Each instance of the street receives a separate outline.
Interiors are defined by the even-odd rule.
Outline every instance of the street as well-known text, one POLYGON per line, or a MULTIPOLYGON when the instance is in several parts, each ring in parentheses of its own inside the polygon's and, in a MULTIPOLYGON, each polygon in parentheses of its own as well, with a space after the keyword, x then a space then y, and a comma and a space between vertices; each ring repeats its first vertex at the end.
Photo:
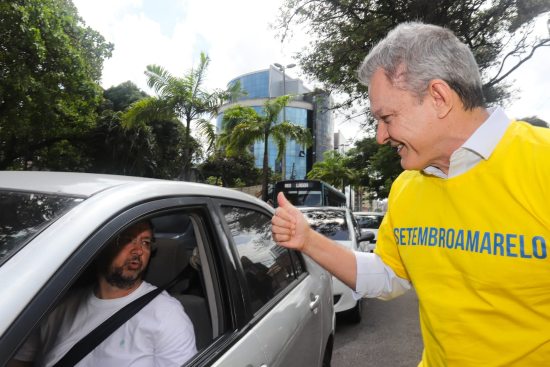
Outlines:
POLYGON ((418 317, 418 300, 414 291, 410 291, 402 296, 390 301, 383 301, 376 299, 363 299, 363 320, 357 325, 351 323, 341 317, 337 317, 335 342, 331 367, 416 367, 420 360, 422 352, 422 343, 418 317))

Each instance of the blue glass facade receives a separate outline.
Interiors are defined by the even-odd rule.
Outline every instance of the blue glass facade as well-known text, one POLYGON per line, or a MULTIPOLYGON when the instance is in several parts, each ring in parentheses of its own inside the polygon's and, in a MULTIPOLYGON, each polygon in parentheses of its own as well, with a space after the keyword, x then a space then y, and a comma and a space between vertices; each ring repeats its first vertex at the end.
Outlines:
MULTIPOLYGON (((307 172, 306 148, 293 140, 289 140, 286 145, 285 166, 285 171, 287 178, 303 179, 307 172)), ((307 110, 302 108, 286 107, 286 119, 291 122, 302 127, 307 128, 307 110)), ((281 169, 276 162, 277 152, 277 148, 275 143, 270 137, 268 144, 268 160, 270 168, 276 171, 281 169)), ((255 159, 255 166, 262 167, 263 161, 264 145, 261 141, 254 144, 253 151, 255 159)), ((278 118, 278 122, 283 121, 282 111, 278 118)), ((258 113, 262 113, 261 108, 254 108, 258 113)))
POLYGON ((238 81, 239 81, 243 90, 247 92, 247 95, 241 97, 239 100, 247 99, 268 98, 270 97, 270 85, 269 70, 265 70, 265 71, 249 74, 240 77, 232 80, 229 84, 232 85, 238 81))
MULTIPOLYGON (((291 94, 300 96, 291 101, 284 111, 287 120, 299 126, 310 129, 314 135, 314 147, 306 148, 292 140, 287 141, 285 156, 285 179, 303 179, 314 162, 318 159, 322 159, 322 152, 333 147, 325 147, 327 139, 332 139, 333 129, 331 114, 327 113, 323 103, 323 109, 315 98, 308 100, 304 97, 309 91, 300 80, 289 78, 287 74, 283 84, 283 73, 272 67, 269 69, 243 75, 231 80, 228 84, 233 84, 239 81, 242 89, 246 91, 247 95, 241 97, 224 107, 228 107, 238 104, 251 107, 259 114, 263 114, 263 105, 267 99, 276 97, 285 94, 291 94), (325 126, 317 126, 318 118, 325 126), (316 142, 321 143, 321 147, 317 147, 316 142)), ((275 172, 281 172, 281 164, 276 162, 277 148, 271 137, 268 143, 268 165, 275 172)), ((256 166, 261 168, 263 164, 264 142, 256 142, 252 148, 256 166)), ((218 132, 221 128, 222 113, 217 118, 218 132)), ((278 115, 278 122, 283 121, 283 111, 278 115)))

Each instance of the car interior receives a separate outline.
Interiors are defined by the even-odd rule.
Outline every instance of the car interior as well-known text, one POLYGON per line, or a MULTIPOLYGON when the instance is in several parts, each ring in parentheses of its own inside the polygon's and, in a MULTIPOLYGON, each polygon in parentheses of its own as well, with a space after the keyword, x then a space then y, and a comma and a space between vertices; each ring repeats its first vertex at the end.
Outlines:
POLYGON ((200 254, 198 250, 194 221, 190 215, 183 213, 176 213, 150 219, 154 226, 155 252, 151 258, 145 278, 147 282, 160 287, 169 283, 181 274, 179 281, 166 290, 183 305, 185 311, 193 323, 196 339, 197 349, 200 350, 209 345, 213 339, 213 329, 205 289, 205 283, 201 267, 200 254))
MULTIPOLYGON (((200 229, 200 215, 181 211, 158 215, 150 219, 153 226, 154 238, 154 245, 148 268, 144 276, 144 280, 159 287, 171 285, 166 291, 180 302, 193 324, 197 350, 200 351, 210 345, 216 336, 220 334, 215 301, 208 302, 207 294, 211 295, 209 300, 215 300, 211 277, 204 278, 203 274, 209 274, 208 264, 202 239, 206 237, 200 229)), ((74 290, 94 284, 95 279, 95 264, 93 260, 92 262, 69 288, 74 290)))

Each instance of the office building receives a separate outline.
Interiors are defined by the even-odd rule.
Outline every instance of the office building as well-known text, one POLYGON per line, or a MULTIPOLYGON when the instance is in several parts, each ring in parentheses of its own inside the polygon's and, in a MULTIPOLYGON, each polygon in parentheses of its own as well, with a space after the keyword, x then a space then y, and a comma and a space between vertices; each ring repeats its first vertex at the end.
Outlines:
POLYGON ((352 145, 349 141, 343 134, 340 130, 337 130, 339 131, 334 133, 334 150, 343 155, 345 154, 351 149, 352 145))
MULTIPOLYGON (((240 81, 241 88, 248 94, 222 106, 221 112, 217 119, 217 127, 220 131, 223 113, 227 108, 237 105, 252 107, 257 113, 262 114, 264 103, 269 99, 288 94, 295 95, 285 109, 284 113, 287 120, 297 125, 310 129, 313 137, 313 145, 307 149, 294 141, 287 141, 284 163, 286 179, 303 179, 317 160, 322 160, 325 151, 334 149, 333 134, 334 127, 331 109, 331 97, 323 91, 312 91, 304 86, 301 80, 290 77, 274 66, 266 70, 256 71, 239 76, 230 81, 228 86, 240 81)), ((276 162, 277 149, 271 138, 268 144, 268 159, 270 168, 275 172, 282 172, 281 162, 276 162)), ((256 167, 262 167, 264 147, 263 142, 257 142, 251 149, 255 159, 256 167)), ((278 117, 278 122, 283 121, 283 112, 278 117)))

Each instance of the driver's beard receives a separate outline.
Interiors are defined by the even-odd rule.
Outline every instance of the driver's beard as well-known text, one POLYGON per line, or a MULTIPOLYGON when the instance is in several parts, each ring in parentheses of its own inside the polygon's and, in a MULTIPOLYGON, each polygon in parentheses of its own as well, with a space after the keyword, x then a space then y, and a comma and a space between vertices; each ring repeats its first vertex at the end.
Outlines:
POLYGON ((123 276, 123 267, 116 267, 111 271, 106 274, 105 279, 110 285, 125 290, 130 289, 140 280, 141 276, 141 272, 133 276, 123 276))

